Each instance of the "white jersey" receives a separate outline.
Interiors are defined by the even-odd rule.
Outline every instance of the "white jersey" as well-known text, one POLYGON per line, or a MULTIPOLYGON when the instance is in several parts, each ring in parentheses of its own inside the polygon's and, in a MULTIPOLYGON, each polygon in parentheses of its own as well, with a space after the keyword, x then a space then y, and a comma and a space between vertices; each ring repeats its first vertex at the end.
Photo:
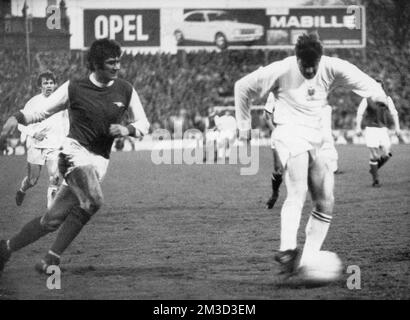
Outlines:
MULTIPOLYGON (((33 147, 38 148, 47 148, 54 149, 58 148, 62 145, 63 139, 67 136, 69 128, 69 119, 67 109, 62 111, 58 112, 41 122, 24 126, 19 124, 18 128, 22 133, 22 139, 23 141, 25 136, 28 136, 28 144, 33 147), (38 133, 45 130, 46 135, 43 140, 38 140, 33 137, 35 133, 38 133)), ((42 93, 31 98, 26 104, 23 110, 30 113, 39 112, 43 107, 47 98, 42 93)))
POLYGON ((274 112, 275 124, 289 124, 307 127, 316 129, 320 129, 321 123, 322 108, 326 105, 329 92, 338 86, 342 86, 353 91, 363 97, 385 97, 384 91, 376 81, 345 60, 322 55, 315 78, 309 80, 304 78, 299 69, 296 56, 292 56, 254 71, 235 83, 235 104, 237 121, 239 130, 247 130, 251 129, 250 104, 251 95, 265 96, 269 91, 277 91, 274 112))

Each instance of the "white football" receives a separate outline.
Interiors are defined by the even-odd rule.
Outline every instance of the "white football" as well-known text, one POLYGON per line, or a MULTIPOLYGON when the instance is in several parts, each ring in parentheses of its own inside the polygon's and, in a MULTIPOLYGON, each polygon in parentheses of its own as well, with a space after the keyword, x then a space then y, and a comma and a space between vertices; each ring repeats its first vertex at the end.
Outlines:
POLYGON ((301 266, 301 271, 303 279, 310 282, 315 282, 322 283, 330 282, 338 280, 341 276, 343 271, 343 264, 341 260, 336 253, 328 251, 320 251, 310 258, 306 263, 301 266))

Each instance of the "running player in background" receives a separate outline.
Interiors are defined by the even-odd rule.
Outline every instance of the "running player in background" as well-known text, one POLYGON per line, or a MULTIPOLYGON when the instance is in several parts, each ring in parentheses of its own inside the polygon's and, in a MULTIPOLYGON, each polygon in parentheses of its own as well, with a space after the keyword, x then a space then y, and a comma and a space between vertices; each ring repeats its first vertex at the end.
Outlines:
MULTIPOLYGON (((365 119, 365 133, 364 131, 366 145, 369 149, 370 155, 370 159, 369 163, 370 167, 370 172, 373 181, 372 186, 375 187, 380 187, 378 171, 392 156, 391 149, 391 143, 388 131, 388 111, 392 117, 394 124, 395 132, 399 139, 402 137, 398 115, 398 113, 390 96, 387 96, 387 105, 380 106, 370 103, 369 104, 367 99, 362 99, 357 112, 356 123, 356 132, 358 136, 362 135, 362 120, 365 119)), ((385 89, 381 80, 377 80, 383 88, 385 89)))
POLYGON ((237 130, 236 121, 229 110, 226 110, 222 116, 215 118, 215 122, 217 130, 218 135, 217 136, 217 154, 218 158, 229 158, 230 152, 231 152, 231 148, 235 142, 237 130))
POLYGON ((341 86, 369 99, 373 103, 387 103, 386 94, 378 83, 353 65, 344 60, 323 55, 323 47, 317 36, 304 34, 299 37, 295 48, 296 54, 257 70, 235 82, 235 97, 236 117, 241 138, 248 137, 251 126, 250 103, 252 95, 263 97, 270 91, 277 91, 274 113, 275 128, 274 143, 284 169, 283 175, 287 190, 287 195, 281 211, 281 228, 279 252, 274 256, 281 268, 281 273, 291 275, 302 270, 304 265, 308 263, 309 259, 319 252, 327 234, 332 218, 334 199, 334 177, 329 160, 321 150, 325 136, 322 126, 323 107, 327 105, 328 93, 337 86, 341 86), (297 235, 303 206, 309 189, 313 204, 313 210, 306 226, 306 238, 302 253, 297 246, 297 235))
MULTIPOLYGON (((26 141, 27 153, 27 175, 21 183, 21 187, 16 193, 15 199, 18 206, 22 204, 27 190, 37 184, 43 165, 47 167, 49 178, 49 184, 47 192, 47 208, 50 207, 52 199, 57 191, 59 185, 62 181, 58 169, 58 159, 59 149, 65 136, 68 134, 69 122, 67 110, 64 110, 53 115, 44 121, 26 126, 20 125, 18 127, 21 132, 21 141, 26 141)), ((39 112, 45 101, 54 91, 56 87, 56 78, 52 72, 47 71, 42 73, 38 77, 37 84, 41 89, 41 93, 30 99, 26 104, 23 110, 28 113, 39 112)))
POLYGON ((116 137, 129 135, 140 138, 148 132, 149 124, 137 93, 130 83, 118 78, 120 67, 121 47, 116 41, 105 39, 95 40, 91 46, 88 55, 88 67, 91 72, 89 76, 76 81, 67 81, 61 86, 45 101, 40 112, 29 113, 25 111, 19 111, 9 118, 3 127, 0 137, 0 145, 17 127, 18 123, 26 125, 44 120, 54 114, 67 108, 70 116, 70 132, 64 142, 59 158, 59 169, 65 180, 59 189, 51 206, 44 215, 35 218, 29 222, 16 234, 8 240, 0 240, 0 273, 13 253, 36 241, 47 234, 59 229, 56 239, 43 259, 35 267, 38 272, 45 273, 49 265, 59 265, 61 255, 76 237, 85 225, 103 204, 103 195, 100 184, 106 173, 113 141, 116 137), (134 120, 130 125, 124 126, 120 124, 127 110, 129 110, 134 120))

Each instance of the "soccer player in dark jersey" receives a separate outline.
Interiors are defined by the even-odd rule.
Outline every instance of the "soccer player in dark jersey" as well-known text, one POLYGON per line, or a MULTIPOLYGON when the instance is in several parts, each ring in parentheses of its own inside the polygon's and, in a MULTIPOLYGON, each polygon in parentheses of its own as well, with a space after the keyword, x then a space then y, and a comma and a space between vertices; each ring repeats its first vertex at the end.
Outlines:
MULTIPOLYGON (((375 187, 380 187, 378 171, 392 156, 391 149, 391 143, 388 132, 388 112, 391 115, 394 123, 396 135, 400 138, 401 134, 398 113, 392 100, 388 95, 387 102, 389 104, 380 106, 368 102, 366 98, 362 99, 357 112, 356 123, 356 132, 359 137, 362 133, 362 121, 364 118, 365 126, 365 137, 366 145, 369 149, 370 153, 370 159, 369 163, 370 167, 370 172, 373 181, 372 186, 375 187)), ((381 85, 384 89, 382 81, 377 80, 381 85)))
POLYGON ((91 72, 89 76, 77 81, 67 81, 50 96, 40 112, 29 113, 24 111, 19 111, 9 118, 1 131, 0 142, 4 142, 7 136, 13 133, 19 123, 25 125, 41 121, 55 113, 67 108, 70 120, 70 129, 59 156, 59 169, 64 178, 64 182, 58 192, 53 203, 44 215, 37 217, 29 222, 15 235, 7 240, 0 240, 0 272, 12 253, 32 243, 49 233, 59 229, 55 241, 45 256, 35 267, 38 272, 45 273, 49 265, 60 265, 60 256, 80 232, 83 227, 99 209, 104 202, 100 182, 104 178, 109 161, 110 151, 115 137, 130 136, 141 138, 148 132, 149 124, 137 93, 130 83, 119 79, 121 48, 117 42, 103 38, 93 43, 88 54, 88 66, 91 72), (127 126, 119 124, 128 109, 132 115, 134 122, 127 126))

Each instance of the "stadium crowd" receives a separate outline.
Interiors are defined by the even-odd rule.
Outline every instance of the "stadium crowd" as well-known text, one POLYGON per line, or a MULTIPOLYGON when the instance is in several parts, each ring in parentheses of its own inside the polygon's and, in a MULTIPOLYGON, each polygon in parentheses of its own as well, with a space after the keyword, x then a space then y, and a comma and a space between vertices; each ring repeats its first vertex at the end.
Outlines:
MULTIPOLYGON (((162 53, 133 55, 127 52, 123 56, 120 76, 131 82, 139 94, 152 127, 173 130, 173 119, 181 115, 185 118, 184 127, 203 129, 203 119, 207 114, 207 109, 212 106, 233 105, 233 87, 236 80, 261 66, 283 58, 294 53, 285 51, 238 50, 228 50, 220 52, 209 52, 203 51, 187 53, 180 50, 176 55, 162 53)), ((36 85, 36 78, 39 73, 47 69, 52 71, 57 75, 59 84, 68 79, 79 78, 87 72, 85 64, 86 58, 82 52, 31 52, 31 72, 27 72, 26 52, 13 49, 0 50, 1 63, 0 68, 0 113, 2 122, 16 110, 23 107, 26 101, 38 92, 36 85)), ((403 128, 410 128, 410 86, 397 70, 398 64, 394 55, 382 56, 369 49, 365 52, 357 49, 333 49, 324 52, 328 55, 346 59, 374 77, 384 79, 387 91, 395 102, 403 128)), ((335 90, 330 97, 330 104, 335 107, 333 113, 333 129, 348 130, 354 128, 355 114, 361 98, 341 90, 335 90)), ((268 129, 256 112, 255 124, 263 129, 268 129)), ((263 105, 265 100, 255 100, 253 105, 263 105)), ((409 70, 408 61, 406 66, 398 66, 409 70)))

